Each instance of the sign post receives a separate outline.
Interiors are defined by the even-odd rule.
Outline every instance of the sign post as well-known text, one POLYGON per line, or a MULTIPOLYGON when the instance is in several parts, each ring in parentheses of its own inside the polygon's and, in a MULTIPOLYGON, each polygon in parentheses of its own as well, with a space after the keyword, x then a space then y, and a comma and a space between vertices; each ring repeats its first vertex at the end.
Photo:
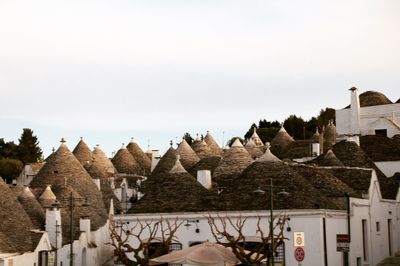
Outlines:
POLYGON ((348 253, 350 250, 350 236, 347 234, 337 234, 336 236, 337 248, 337 252, 341 252, 348 253))

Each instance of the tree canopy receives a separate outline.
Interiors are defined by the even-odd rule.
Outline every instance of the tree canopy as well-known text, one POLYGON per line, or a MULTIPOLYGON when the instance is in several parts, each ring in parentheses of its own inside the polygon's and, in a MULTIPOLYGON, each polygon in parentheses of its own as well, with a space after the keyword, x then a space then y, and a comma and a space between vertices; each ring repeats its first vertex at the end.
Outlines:
POLYGON ((37 145, 39 145, 38 138, 34 135, 32 130, 28 128, 24 128, 20 140, 19 138, 18 153, 18 157, 24 164, 29 163, 34 163, 39 161, 42 157, 42 151, 40 147, 37 145))

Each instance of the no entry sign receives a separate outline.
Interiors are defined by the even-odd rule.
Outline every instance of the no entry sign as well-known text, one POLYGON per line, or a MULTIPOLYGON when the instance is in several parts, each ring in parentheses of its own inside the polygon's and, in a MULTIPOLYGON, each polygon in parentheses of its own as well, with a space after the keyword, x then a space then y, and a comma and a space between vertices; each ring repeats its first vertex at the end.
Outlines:
POLYGON ((301 247, 297 247, 295 250, 294 255, 295 258, 298 262, 302 262, 303 261, 305 256, 305 252, 303 248, 301 247))

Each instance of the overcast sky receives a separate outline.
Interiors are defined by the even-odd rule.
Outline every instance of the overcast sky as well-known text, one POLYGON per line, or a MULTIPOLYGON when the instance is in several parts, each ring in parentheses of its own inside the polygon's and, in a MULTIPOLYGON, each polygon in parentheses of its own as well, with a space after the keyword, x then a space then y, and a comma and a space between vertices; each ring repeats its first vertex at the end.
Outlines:
POLYGON ((91 147, 99 143, 109 155, 134 136, 145 151, 149 142, 150 148, 165 151, 170 139, 180 138, 186 130, 193 135, 210 130, 219 143, 225 131, 225 139, 238 135, 242 136, 252 123, 262 118, 283 121, 289 114, 297 114, 307 119, 318 114, 319 110, 326 107, 341 108, 349 104, 349 87, 356 86, 360 91, 375 90, 383 92, 394 102, 400 97, 400 0, 277 1, 161 0, 64 0, 0 0, 0 137, 17 141, 24 127, 33 128, 47 156, 53 146, 58 147, 60 138, 64 136, 71 151, 82 136, 91 147))

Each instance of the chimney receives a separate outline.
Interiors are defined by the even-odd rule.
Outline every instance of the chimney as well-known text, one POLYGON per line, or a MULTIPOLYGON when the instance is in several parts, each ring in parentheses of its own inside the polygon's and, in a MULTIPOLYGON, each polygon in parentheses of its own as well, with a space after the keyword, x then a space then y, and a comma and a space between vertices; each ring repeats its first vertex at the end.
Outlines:
POLYGON ((92 179, 99 191, 101 190, 101 186, 100 179, 98 178, 94 179, 92 179))
POLYGON ((355 87, 350 88, 351 93, 351 97, 350 116, 350 134, 355 135, 360 135, 360 105, 358 93, 358 89, 355 87))
POLYGON ((312 157, 316 157, 320 155, 320 143, 312 143, 312 157))
POLYGON ((59 207, 59 203, 58 205, 54 204, 55 205, 49 208, 46 208, 46 217, 45 224, 46 222, 45 228, 52 246, 58 249, 62 247, 62 234, 61 219, 61 215, 59 207))
POLYGON ((91 223, 89 217, 84 216, 86 217, 81 217, 80 220, 79 224, 80 232, 82 232, 86 233, 87 242, 90 242, 91 240, 90 236, 91 234, 91 223))
POLYGON ((323 151, 324 147, 324 139, 325 127, 323 126, 320 134, 319 135, 319 144, 320 148, 319 146, 320 149, 319 154, 323 154, 324 150, 323 151))
POLYGON ((211 171, 209 170, 199 170, 197 173, 197 181, 204 187, 208 190, 210 190, 212 188, 212 184, 211 171))
POLYGON ((110 177, 108 178, 110 185, 111 189, 115 189, 114 177, 110 177))

